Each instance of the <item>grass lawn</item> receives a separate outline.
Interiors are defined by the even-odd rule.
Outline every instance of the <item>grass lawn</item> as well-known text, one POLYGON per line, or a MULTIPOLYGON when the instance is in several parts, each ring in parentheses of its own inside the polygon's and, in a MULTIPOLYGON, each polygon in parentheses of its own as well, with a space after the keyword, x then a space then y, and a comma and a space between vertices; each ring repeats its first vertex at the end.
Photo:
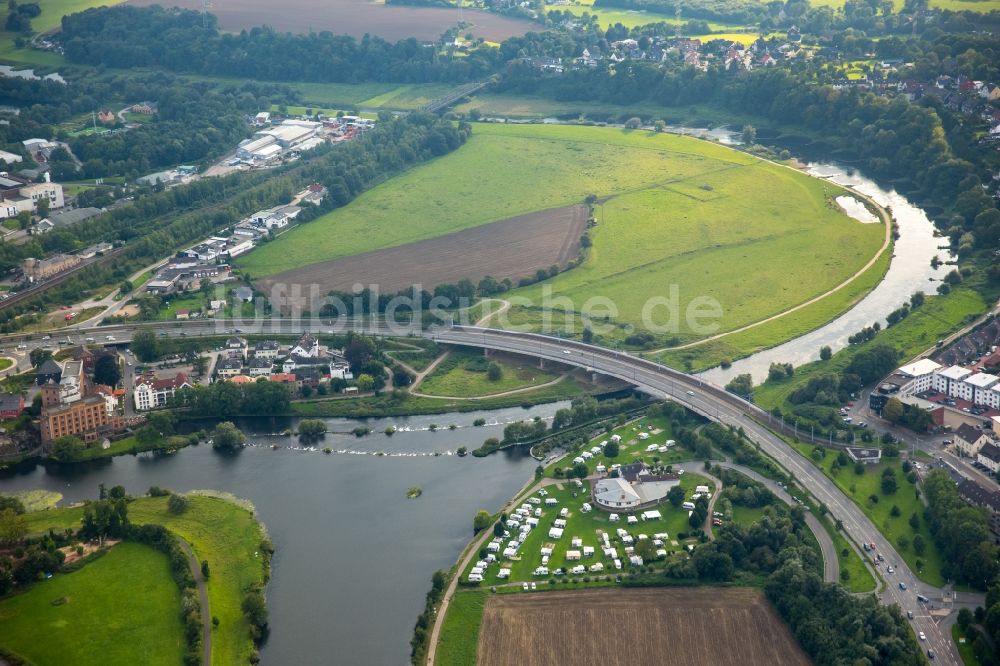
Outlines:
POLYGON ((448 610, 441 629, 435 655, 435 664, 443 666, 463 666, 476 663, 479 633, 482 621, 487 593, 483 590, 467 590, 457 589, 449 604, 448 610))
POLYGON ((876 587, 876 581, 859 554, 851 547, 844 536, 834 528, 824 516, 819 519, 833 540, 838 556, 841 571, 849 571, 849 579, 845 582, 841 580, 841 584, 853 593, 861 593, 874 591, 876 587), (845 557, 843 553, 846 548, 849 554, 845 557))
POLYGON ((71 461, 76 462, 136 453, 155 450, 176 450, 189 444, 187 438, 177 436, 166 438, 148 445, 140 444, 134 436, 129 436, 113 442, 108 449, 102 449, 97 442, 81 450, 71 461))
MULTIPOLYGON (((619 528, 624 529, 637 540, 640 533, 652 538, 655 533, 665 532, 670 536, 663 546, 668 552, 681 551, 684 544, 678 541, 678 533, 689 532, 688 510, 665 503, 657 508, 663 516, 660 520, 639 522, 633 525, 626 524, 627 511, 619 511, 620 521, 609 522, 610 513, 595 509, 587 514, 581 511, 582 503, 590 501, 589 482, 584 482, 582 488, 577 488, 572 481, 566 480, 559 484, 546 487, 547 499, 554 498, 559 503, 555 506, 537 505, 542 511, 539 525, 531 531, 519 550, 516 560, 507 560, 499 556, 500 563, 491 565, 485 572, 482 586, 500 585, 528 581, 546 581, 555 574, 536 578, 532 573, 542 562, 541 548, 546 545, 554 550, 546 565, 551 573, 558 568, 568 569, 577 565, 591 566, 597 563, 603 564, 603 571, 593 574, 568 574, 559 580, 590 575, 604 576, 618 573, 612 559, 603 555, 600 533, 607 532, 625 570, 630 569, 624 549, 625 545, 615 532, 619 528), (595 555, 578 561, 567 561, 566 551, 572 549, 571 542, 572 537, 580 537, 583 545, 595 547, 595 555), (560 539, 550 539, 547 533, 563 507, 568 509, 565 532, 560 539), (502 566, 510 568, 510 575, 506 582, 496 576, 502 566)), ((693 493, 697 485, 713 485, 707 478, 693 474, 684 474, 680 479, 686 495, 693 493)), ((466 581, 474 562, 461 574, 461 581, 466 581)), ((660 561, 651 564, 658 567, 664 563, 660 561)))
POLYGON ((795 338, 828 323, 862 299, 881 281, 888 269, 891 258, 891 251, 885 251, 867 271, 842 289, 816 303, 786 315, 774 321, 684 350, 669 351, 651 355, 655 360, 673 367, 688 369, 695 372, 719 365, 724 360, 733 361, 773 346, 776 340, 787 340, 795 338))
POLYGON ((971 640, 967 640, 965 634, 957 624, 953 624, 951 628, 951 634, 961 659, 964 666, 979 666, 980 662, 977 658, 973 650, 971 640))
MULTIPOLYGON (((551 288, 552 299, 565 299, 562 310, 581 310, 585 301, 596 296, 609 298, 620 313, 614 321, 648 331, 648 323, 662 328, 661 339, 669 345, 704 337, 690 326, 683 313, 672 323, 664 306, 652 311, 651 322, 642 316, 651 296, 668 297, 675 286, 681 313, 697 298, 713 299, 721 308, 721 317, 704 322, 716 327, 715 333, 731 330, 809 300, 850 277, 879 249, 885 236, 883 225, 862 225, 843 216, 829 201, 842 191, 836 186, 776 165, 749 158, 725 164, 717 160, 728 156, 705 155, 708 159, 693 162, 689 171, 673 180, 616 196, 596 208, 597 226, 589 231, 593 241, 592 255, 583 264, 544 283, 512 292, 512 296, 542 304, 544 291, 551 288), (769 182, 767 199, 754 195, 760 182, 769 182), (775 261, 777 256, 796 259, 775 261)), ((767 347, 787 338, 784 326, 776 326, 753 342, 767 347)), ((842 298, 836 304, 807 322, 807 329, 832 318, 846 307, 842 298)), ((538 310, 514 306, 510 321, 520 324, 519 315, 537 316, 538 310)), ((683 141, 675 149, 695 149, 712 144, 683 141)), ((620 328, 604 332, 595 323, 595 334, 622 337, 620 328)), ((553 316, 557 326, 563 326, 563 316, 553 316)))
POLYGON ((539 369, 537 363, 524 358, 506 357, 496 355, 487 359, 479 350, 455 349, 417 388, 418 392, 437 396, 468 397, 485 396, 518 389, 536 386, 555 380, 560 376, 558 372, 539 369), (496 362, 502 369, 502 376, 494 382, 487 377, 488 364, 496 362))
MULTIPOLYGON (((552 11, 567 11, 577 16, 587 13, 598 16, 598 25, 603 28, 619 23, 628 28, 633 28, 659 22, 668 23, 672 25, 678 22, 672 13, 661 13, 652 11, 605 7, 594 8, 590 3, 582 3, 578 5, 556 6, 548 8, 552 11)), ((739 29, 738 25, 709 22, 710 29, 719 31, 739 29)), ((714 38, 705 35, 702 40, 714 38)), ((686 23, 683 18, 680 23, 686 23)), ((756 40, 757 33, 753 33, 756 40)))
POLYGON ((15 362, 11 359, 6 357, 0 357, 0 371, 5 370, 12 366, 15 362))
MULTIPOLYGON (((863 474, 859 475, 854 472, 853 466, 842 467, 835 476, 831 471, 831 467, 837 456, 834 452, 828 451, 826 457, 818 465, 828 477, 832 479, 842 491, 858 505, 872 522, 893 545, 916 575, 926 583, 940 587, 946 583, 941 573, 941 555, 923 518, 924 506, 916 497, 914 486, 907 481, 901 469, 901 461, 897 460, 876 465, 866 465, 863 474), (882 471, 888 468, 895 470, 899 490, 889 496, 881 491, 882 471), (925 544, 925 552, 918 557, 910 543, 904 548, 899 543, 899 537, 904 537, 911 542, 916 534, 921 535, 925 544), (920 522, 918 530, 913 530, 908 522, 912 514, 917 514, 920 522), (900 516, 896 517, 891 515, 893 506, 898 507, 900 516), (874 495, 878 502, 872 503, 869 498, 874 495), (923 566, 917 567, 917 559, 922 560, 923 566)), ((791 444, 815 465, 810 455, 814 447, 804 444, 791 444)))
POLYGON ((359 417, 396 416, 423 414, 437 414, 455 411, 459 412, 494 409, 538 404, 573 399, 593 390, 592 386, 582 384, 572 377, 567 377, 552 385, 521 393, 486 398, 479 400, 465 400, 450 398, 433 398, 408 395, 398 401, 390 394, 367 397, 318 400, 291 403, 291 415, 310 417, 359 417))
POLYGON ((185 646, 180 617, 180 593, 170 574, 166 556, 145 545, 123 543, 76 571, 37 583, 23 593, 0 600, 0 645, 36 664, 139 664, 173 666, 181 664, 185 646), (53 605, 58 599, 66 599, 65 603, 53 605))
POLYGON ((870 342, 851 346, 837 353, 828 361, 818 361, 796 368, 793 378, 777 382, 766 382, 754 390, 753 397, 756 403, 767 409, 778 406, 784 409, 788 406, 787 397, 797 388, 808 382, 812 377, 841 371, 848 365, 858 351, 870 345, 888 344, 900 351, 901 359, 910 359, 935 345, 936 341, 943 338, 970 318, 982 313, 987 309, 986 301, 978 292, 965 288, 958 288, 944 296, 928 296, 924 304, 899 323, 882 331, 870 342))
POLYGON ((157 313, 156 319, 163 321, 172 321, 176 319, 177 310, 186 309, 193 312, 200 310, 207 306, 207 301, 206 296, 199 292, 195 292, 190 294, 176 295, 169 297, 169 302, 162 308, 157 313))
MULTIPOLYGON (((607 468, 616 463, 626 464, 640 460, 651 466, 659 462, 665 464, 687 461, 692 459, 692 454, 685 449, 671 445, 667 452, 647 452, 646 448, 652 445, 665 445, 672 435, 672 429, 669 418, 662 417, 644 417, 613 429, 610 434, 603 434, 592 439, 587 446, 581 448, 581 452, 610 439, 612 435, 620 436, 619 454, 615 458, 608 457, 603 451, 584 462, 591 474, 596 473, 597 465, 602 464, 607 468), (641 430, 649 434, 647 439, 641 439, 637 436, 641 430)), ((557 464, 546 468, 545 475, 550 478, 554 478, 555 469, 559 467, 571 467, 573 458, 578 454, 569 455, 557 464)))
MULTIPOLYGON (((246 663, 252 648, 249 627, 242 615, 240 607, 244 592, 251 584, 263 582, 265 576, 263 562, 258 552, 264 534, 250 511, 232 502, 220 498, 190 494, 190 508, 182 515, 173 515, 166 510, 166 497, 141 497, 129 504, 129 517, 132 522, 161 524, 191 545, 198 559, 209 561, 212 574, 208 581, 209 615, 220 618, 219 626, 213 630, 212 664, 224 666, 236 663, 246 663)), ((51 528, 79 527, 83 511, 80 507, 39 512, 26 515, 29 535, 44 532, 51 528)), ((140 660, 114 663, 144 663, 140 660)), ((141 489, 128 489, 136 493, 141 489)), ((128 592, 133 595, 136 587, 128 592)))

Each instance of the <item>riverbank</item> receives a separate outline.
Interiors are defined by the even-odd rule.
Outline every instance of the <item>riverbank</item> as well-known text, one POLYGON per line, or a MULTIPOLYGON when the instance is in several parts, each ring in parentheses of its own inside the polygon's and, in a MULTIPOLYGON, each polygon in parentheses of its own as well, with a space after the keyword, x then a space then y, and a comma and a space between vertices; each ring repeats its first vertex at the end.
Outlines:
MULTIPOLYGON (((160 524, 189 544, 199 562, 208 560, 211 573, 207 582, 209 608, 202 610, 208 617, 220 619, 212 634, 213 664, 247 663, 256 652, 249 623, 240 607, 247 590, 255 586, 265 587, 270 575, 270 545, 263 525, 256 520, 252 505, 223 494, 204 494, 193 492, 186 495, 189 501, 187 510, 177 515, 167 509, 167 497, 139 497, 128 504, 129 519, 134 524, 160 524)), ((83 515, 83 506, 25 514, 29 534, 40 534, 52 529, 78 528, 83 515)), ((134 589, 129 593, 136 595, 144 594, 146 590, 134 589)))
POLYGON ((567 376, 554 383, 529 391, 486 397, 475 400, 418 396, 399 391, 385 393, 375 396, 348 399, 338 398, 292 403, 290 415, 304 417, 329 417, 372 418, 439 414, 451 412, 467 412, 532 406, 571 399, 591 394, 587 386, 572 377, 567 376))

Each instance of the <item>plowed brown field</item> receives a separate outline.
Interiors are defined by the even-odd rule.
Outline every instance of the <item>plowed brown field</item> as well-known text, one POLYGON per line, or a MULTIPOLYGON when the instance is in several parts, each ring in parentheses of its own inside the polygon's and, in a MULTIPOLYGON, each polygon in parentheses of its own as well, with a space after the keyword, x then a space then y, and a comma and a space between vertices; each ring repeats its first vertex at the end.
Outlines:
MULTIPOLYGON (((529 21, 504 17, 481 10, 391 5, 365 0, 286 0, 280 3, 269 0, 222 0, 211 4, 209 11, 217 16, 221 30, 238 32, 242 30, 267 25, 279 32, 303 33, 329 31, 337 35, 346 34, 359 38, 366 34, 376 35, 390 41, 412 37, 424 40, 438 39, 442 33, 462 20, 472 24, 471 28, 461 30, 463 35, 469 32, 491 41, 502 41, 513 36, 523 35, 530 30, 540 30, 540 25, 529 21)), ((202 0, 130 0, 131 4, 176 6, 201 11, 203 6, 202 0)))
POLYGON ((589 209, 583 205, 574 205, 511 218, 427 240, 337 259, 284 272, 257 281, 258 288, 269 294, 275 285, 302 285, 302 293, 307 293, 310 285, 319 285, 318 294, 326 294, 332 291, 349 292, 357 282, 366 286, 377 285, 379 293, 391 294, 418 284, 429 291, 437 284, 454 283, 464 278, 477 281, 488 274, 498 280, 509 278, 514 281, 556 264, 561 266, 577 255, 581 235, 585 229, 589 209))
POLYGON ((604 589, 526 594, 493 595, 488 598, 479 635, 478 666, 525 666, 539 664, 598 664, 602 666, 805 666, 811 663, 766 598, 757 590, 742 588, 659 588, 630 590, 604 589))

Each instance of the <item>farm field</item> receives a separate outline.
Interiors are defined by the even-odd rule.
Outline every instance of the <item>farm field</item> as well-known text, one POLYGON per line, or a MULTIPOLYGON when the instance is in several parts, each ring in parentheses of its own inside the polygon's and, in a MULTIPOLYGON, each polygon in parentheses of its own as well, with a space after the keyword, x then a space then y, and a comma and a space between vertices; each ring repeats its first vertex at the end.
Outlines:
MULTIPOLYGON (((882 225, 863 225, 842 214, 830 200, 845 192, 834 185, 717 145, 680 136, 598 127, 479 124, 467 145, 451 154, 410 171, 363 194, 347 206, 291 231, 236 261, 256 279, 336 259, 442 236, 540 210, 580 203, 589 193, 598 196, 590 255, 582 265, 542 284, 511 293, 522 302, 510 310, 509 323, 541 327, 540 312, 557 313, 556 320, 570 319, 566 332, 578 334, 582 329, 576 311, 594 296, 610 299, 616 309, 608 339, 623 338, 628 326, 649 329, 642 314, 649 298, 678 292, 680 310, 697 297, 715 299, 723 310, 714 332, 733 330, 816 297, 855 274, 880 248, 885 235, 882 225), (551 307, 543 303, 545 293, 558 300, 551 307), (766 199, 756 184, 769 182, 766 199)), ((669 346, 705 337, 684 322, 666 322, 662 316, 649 322, 662 328, 657 341, 669 346)), ((502 245, 482 236, 482 243, 497 255, 510 256, 502 245)), ((477 281, 486 271, 466 276, 477 281)), ((823 312, 823 322, 837 313, 823 312)), ((766 339, 768 346, 785 338, 766 339)))
POLYGON ((180 593, 171 576, 166 556, 148 546, 122 542, 78 570, 36 583, 26 591, 0 600, 0 646, 36 664, 75 664, 79 666, 106 664, 140 664, 174 666, 180 665, 186 648, 180 618, 180 593))
POLYGON ((486 600, 478 646, 478 666, 504 666, 528 663, 590 663, 617 666, 716 664, 723 666, 803 666, 811 662, 760 591, 746 588, 704 588, 613 589, 549 592, 541 594, 491 595, 486 600), (572 626, 572 635, 556 641, 552 638, 572 626))
MULTIPOLYGON (((241 2, 224 2, 215 4, 210 11, 218 17, 219 27, 224 30, 237 32, 241 30, 267 25, 280 32, 300 33, 330 31, 336 34, 348 34, 360 39, 366 34, 376 35, 392 42, 411 37, 423 40, 434 40, 461 19, 473 25, 463 31, 490 41, 499 41, 534 30, 542 28, 535 22, 504 17, 481 10, 465 9, 463 14, 458 8, 388 6, 383 3, 363 0, 290 0, 279 5, 265 0, 241 0, 241 2)), ((172 4, 183 8, 202 11, 202 0, 172 0, 172 4)), ((163 4, 153 0, 132 0, 137 5, 163 4)))
MULTIPOLYGON (((632 28, 654 23, 662 22, 676 25, 677 21, 673 13, 664 13, 651 11, 622 8, 600 7, 593 7, 591 3, 585 2, 577 5, 562 5, 548 7, 549 11, 567 11, 577 16, 587 13, 598 16, 598 25, 603 28, 619 23, 628 28, 632 28)), ((710 29, 714 31, 732 30, 742 27, 737 25, 712 22, 708 22, 710 29)), ((686 22, 682 18, 681 23, 686 22)))
POLYGON ((383 294, 392 294, 419 285, 429 292, 439 283, 456 283, 466 277, 476 280, 488 274, 499 281, 510 279, 516 284, 518 279, 534 275, 540 269, 547 269, 553 265, 564 266, 577 255, 589 212, 586 206, 577 204, 514 217, 414 243, 364 253, 286 271, 257 281, 257 287, 267 294, 277 285, 318 285, 320 295, 335 291, 350 293, 354 285, 359 283, 383 294))
POLYGON ((440 236, 508 218, 581 203, 587 195, 608 196, 736 164, 751 164, 758 160, 713 145, 686 138, 604 128, 476 124, 466 145, 450 154, 409 171, 366 192, 346 206, 281 235, 278 239, 238 258, 237 264, 258 278, 302 266, 440 236), (545 174, 540 184, 538 174, 545 174))
MULTIPOLYGON (((182 515, 170 514, 166 508, 167 497, 140 497, 129 504, 129 519, 134 524, 159 523, 190 544, 199 560, 208 559, 212 573, 207 583, 211 613, 221 621, 213 632, 212 663, 219 666, 246 662, 252 649, 249 626, 242 613, 240 606, 245 591, 250 585, 264 583, 263 559, 258 555, 264 535, 250 511, 229 500, 203 495, 189 494, 190 508, 182 515)), ((26 515, 28 534, 39 534, 53 528, 78 527, 83 513, 82 507, 43 511, 26 515)), ((133 594, 139 587, 129 588, 133 594)), ((143 663, 139 661, 114 663, 143 663)))
POLYGON ((415 389, 422 394, 450 397, 478 397, 537 386, 556 380, 560 375, 559 370, 554 368, 540 369, 534 359, 496 354, 486 359, 479 350, 456 349, 415 389), (488 365, 495 362, 502 368, 502 375, 496 382, 487 377, 488 365))

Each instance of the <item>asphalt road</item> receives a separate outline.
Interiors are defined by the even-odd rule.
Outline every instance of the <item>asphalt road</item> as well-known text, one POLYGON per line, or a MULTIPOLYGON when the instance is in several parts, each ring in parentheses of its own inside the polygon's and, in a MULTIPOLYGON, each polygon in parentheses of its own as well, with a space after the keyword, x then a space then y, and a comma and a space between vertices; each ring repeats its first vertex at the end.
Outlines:
MULTIPOLYGON (((934 649, 938 662, 958 666, 961 662, 949 636, 930 615, 928 606, 947 608, 982 604, 983 594, 964 593, 957 596, 919 581, 892 546, 852 500, 848 498, 816 467, 751 416, 767 421, 766 412, 710 383, 627 353, 541 335, 472 327, 455 327, 417 332, 443 344, 456 344, 524 354, 584 368, 633 383, 642 391, 659 398, 669 398, 711 420, 743 427, 748 437, 779 463, 842 523, 846 534, 855 544, 874 543, 877 549, 894 568, 895 574, 886 574, 887 584, 880 596, 884 602, 897 604, 903 611, 914 611, 913 629, 926 635, 925 646, 934 649), (928 604, 917 602, 917 593, 929 598, 928 604)), ((367 333, 400 335, 399 330, 387 330, 384 326, 345 321, 321 323, 314 320, 277 319, 235 323, 213 321, 158 322, 134 325, 63 330, 57 335, 77 344, 85 338, 108 345, 122 345, 130 340, 133 329, 152 328, 160 336, 203 335, 223 335, 236 333, 295 334, 308 330, 315 333, 337 332, 349 328, 367 333)), ((9 346, 38 336, 14 335, 0 336, 0 346, 9 346)))
MULTIPOLYGON (((920 582, 892 546, 852 500, 848 498, 816 467, 770 431, 748 416, 752 414, 766 418, 762 410, 704 381, 627 354, 579 343, 538 336, 465 327, 438 333, 431 337, 440 342, 484 347, 532 355, 584 367, 631 382, 643 391, 660 398, 669 398, 712 420, 743 427, 749 438, 760 445, 762 450, 776 460, 821 502, 825 504, 834 518, 842 521, 845 533, 857 544, 872 542, 895 572, 887 575, 887 585, 880 596, 884 602, 897 604, 903 611, 912 610, 915 616, 911 623, 915 633, 923 632, 926 637, 925 645, 935 651, 939 662, 958 666, 961 662, 950 637, 930 615, 927 606, 950 607, 956 604, 954 597, 943 590, 920 582), (917 602, 917 593, 929 597, 929 605, 917 602), (898 582, 904 583, 906 590, 900 588, 898 582)), ((982 604, 983 595, 962 593, 961 605, 982 604)))

